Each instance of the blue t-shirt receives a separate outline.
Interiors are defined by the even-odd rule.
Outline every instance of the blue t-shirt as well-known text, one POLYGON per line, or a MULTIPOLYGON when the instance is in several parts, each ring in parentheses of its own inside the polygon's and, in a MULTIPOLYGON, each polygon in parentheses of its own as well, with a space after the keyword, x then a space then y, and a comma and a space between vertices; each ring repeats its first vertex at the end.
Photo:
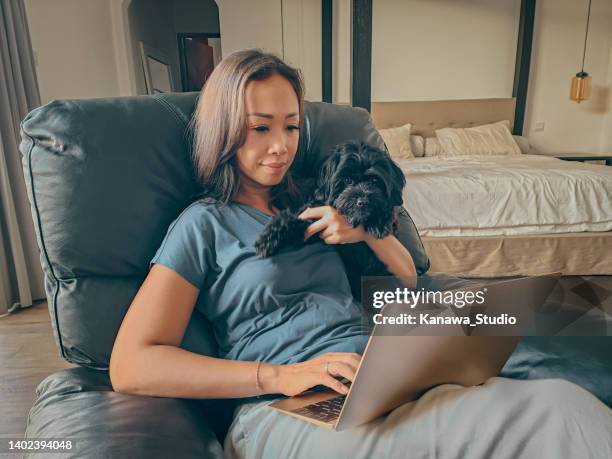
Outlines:
POLYGON ((258 360, 276 364, 285 364, 303 361, 327 352, 355 352, 362 354, 367 343, 369 330, 363 328, 360 304, 353 299, 342 260, 335 249, 321 241, 282 251, 273 257, 262 259, 255 254, 253 243, 271 217, 263 211, 244 204, 234 203, 223 206, 196 201, 186 208, 170 226, 164 240, 150 264, 157 263, 172 269, 200 290, 196 306, 212 324, 216 341, 219 346, 219 356, 226 359, 252 361, 258 360))

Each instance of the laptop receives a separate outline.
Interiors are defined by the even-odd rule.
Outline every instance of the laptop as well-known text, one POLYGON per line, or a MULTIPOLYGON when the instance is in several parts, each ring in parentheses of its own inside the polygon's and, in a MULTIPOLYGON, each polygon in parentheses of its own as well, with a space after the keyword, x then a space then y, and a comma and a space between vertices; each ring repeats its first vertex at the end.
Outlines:
MULTIPOLYGON (((286 414, 329 429, 343 430, 369 422, 403 404, 416 399, 430 388, 447 383, 469 386, 479 385, 499 373, 522 337, 517 335, 516 330, 502 326, 480 325, 470 328, 467 337, 465 325, 452 325, 446 328, 449 332, 443 336, 436 329, 436 336, 427 336, 427 331, 418 326, 402 334, 382 334, 377 323, 372 332, 352 383, 344 379, 350 391, 344 396, 330 389, 312 390, 273 402, 269 406, 286 414)), ((542 305, 556 284, 561 273, 553 273, 536 276, 505 280, 484 285, 463 287, 455 290, 472 291, 486 287, 487 296, 496 300, 487 304, 487 313, 491 315, 501 315, 510 311, 524 322, 542 305)), ((451 315, 457 308, 453 307, 445 309, 451 315)))

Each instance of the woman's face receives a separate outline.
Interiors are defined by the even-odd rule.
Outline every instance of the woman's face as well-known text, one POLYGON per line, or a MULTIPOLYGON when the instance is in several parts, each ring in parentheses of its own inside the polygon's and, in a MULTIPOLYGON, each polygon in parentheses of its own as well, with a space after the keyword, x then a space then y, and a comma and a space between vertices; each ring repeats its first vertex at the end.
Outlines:
POLYGON ((237 149, 236 160, 240 170, 241 186, 261 188, 273 186, 280 183, 294 159, 297 149, 299 137, 299 105, 297 95, 288 80, 278 74, 274 74, 265 80, 251 81, 247 84, 245 92, 245 101, 247 125, 246 139, 243 145, 237 149))

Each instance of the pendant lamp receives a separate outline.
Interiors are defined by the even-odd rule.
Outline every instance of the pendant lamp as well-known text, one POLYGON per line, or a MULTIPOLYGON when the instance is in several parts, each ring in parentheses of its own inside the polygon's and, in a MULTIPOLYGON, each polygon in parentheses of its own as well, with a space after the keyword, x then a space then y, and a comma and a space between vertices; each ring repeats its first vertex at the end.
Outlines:
POLYGON ((571 82, 570 99, 579 103, 583 100, 589 100, 591 89, 591 77, 588 73, 584 71, 584 64, 586 52, 586 47, 588 35, 590 15, 591 5, 591 0, 589 0, 588 7, 585 36, 582 63, 582 70, 573 77, 571 82))

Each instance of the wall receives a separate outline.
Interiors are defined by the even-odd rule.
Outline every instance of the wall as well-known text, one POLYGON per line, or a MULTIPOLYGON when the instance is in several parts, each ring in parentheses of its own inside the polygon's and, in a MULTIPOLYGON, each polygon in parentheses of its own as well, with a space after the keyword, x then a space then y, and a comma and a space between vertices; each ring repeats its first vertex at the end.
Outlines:
POLYGON ((612 151, 611 129, 612 125, 610 94, 612 86, 611 75, 612 3, 608 0, 593 0, 585 65, 585 69, 592 77, 592 98, 579 104, 569 100, 570 80, 580 69, 583 51, 587 6, 587 2, 577 2, 573 0, 539 0, 537 4, 528 100, 525 123, 525 133, 536 148, 551 152, 589 152, 612 151), (544 131, 535 131, 535 123, 544 122, 544 131))
MULTIPOLYGON (((373 50, 372 101, 457 99, 508 97, 512 94, 520 4, 520 0, 484 0, 427 2, 423 0, 375 0, 373 4, 373 50)), ((593 77, 593 93, 590 100, 578 104, 569 100, 570 79, 580 68, 583 50, 587 3, 573 0, 539 0, 537 6, 524 133, 536 148, 544 152, 612 151, 612 55, 612 3, 608 0, 593 0, 585 69, 593 77), (536 123, 544 123, 544 130, 535 130, 536 123)))
POLYGON ((235 51, 247 48, 261 48, 269 52, 282 56, 281 0, 216 0, 219 10, 219 17, 222 48, 222 52, 224 57, 235 51))
POLYGON ((433 100, 510 97, 512 91, 520 6, 520 0, 468 0, 459 2, 452 0, 439 1, 411 0, 378 0, 373 2, 372 49, 372 101, 410 100, 433 100))
POLYGON ((282 30, 284 49, 284 60, 291 65, 300 68, 302 72, 306 88, 305 99, 313 101, 322 101, 322 40, 321 31, 322 27, 320 2, 309 0, 282 0, 283 23, 282 30))
MULTIPOLYGON (((459 2, 448 0, 374 0, 373 5, 373 55, 372 100, 412 100, 510 97, 512 90, 520 0, 466 0, 459 2)), ((530 82, 524 131, 536 147, 544 151, 612 151, 612 3, 608 0, 593 0, 586 64, 586 69, 593 77, 594 92, 591 100, 580 104, 568 101, 570 79, 580 68, 587 3, 568 0, 539 0, 537 4, 530 82), (545 123, 544 131, 535 131, 535 123, 545 123)), ((113 31, 107 0, 25 0, 34 49, 38 56, 37 68, 43 103, 56 98, 102 97, 120 94, 112 47, 113 31)), ((309 100, 321 100, 320 2, 309 0, 282 0, 268 0, 217 0, 223 55, 248 47, 260 47, 278 54, 303 70, 309 100)), ((133 0, 137 8, 147 8, 132 33, 133 49, 131 55, 139 92, 144 94, 144 78, 137 44, 140 34, 164 50, 173 58, 176 83, 180 82, 175 34, 177 29, 188 31, 201 22, 203 31, 216 31, 212 0, 175 0, 189 3, 187 12, 164 0, 133 0), (163 16, 150 14, 155 10, 165 12, 163 16)), ((334 103, 350 102, 350 57, 351 0, 334 0, 333 89, 334 103)))
POLYGON ((172 0, 174 30, 178 33, 219 33, 219 15, 217 6, 214 0, 172 0))
POLYGON ((114 53, 109 0, 25 0, 26 10, 33 47, 37 62, 36 66, 42 103, 46 103, 54 99, 104 97, 117 95, 119 90, 114 53))
POLYGON ((321 58, 321 5, 319 1, 307 0, 218 0, 222 52, 224 57, 239 49, 258 48, 274 53, 283 58, 288 64, 300 68, 304 78, 306 89, 306 99, 316 101, 322 99, 321 58))

